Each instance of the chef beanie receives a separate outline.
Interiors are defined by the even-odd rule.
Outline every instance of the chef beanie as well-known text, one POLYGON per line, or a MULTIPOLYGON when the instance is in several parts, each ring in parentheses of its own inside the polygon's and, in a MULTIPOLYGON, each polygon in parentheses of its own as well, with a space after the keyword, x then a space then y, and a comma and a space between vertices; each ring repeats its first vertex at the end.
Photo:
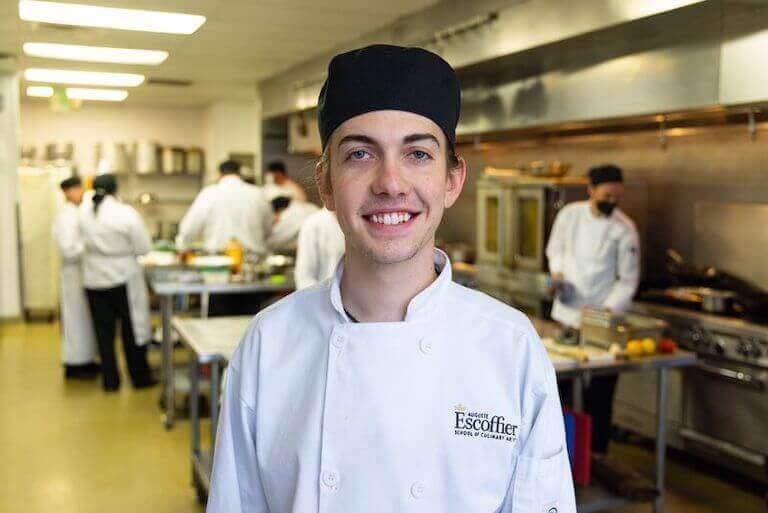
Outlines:
POLYGON ((385 45, 373 45, 337 55, 330 62, 326 81, 321 90, 318 102, 318 122, 322 145, 324 150, 333 131, 345 121, 361 114, 382 110, 396 110, 414 113, 430 119, 442 129, 451 147, 455 145, 455 131, 460 111, 460 88, 455 72, 451 66, 439 56, 424 49, 385 45))
POLYGON ((603 183, 618 182, 623 182, 623 172, 618 166, 612 165, 604 165, 591 168, 589 171, 589 177, 591 186, 596 186, 603 183))

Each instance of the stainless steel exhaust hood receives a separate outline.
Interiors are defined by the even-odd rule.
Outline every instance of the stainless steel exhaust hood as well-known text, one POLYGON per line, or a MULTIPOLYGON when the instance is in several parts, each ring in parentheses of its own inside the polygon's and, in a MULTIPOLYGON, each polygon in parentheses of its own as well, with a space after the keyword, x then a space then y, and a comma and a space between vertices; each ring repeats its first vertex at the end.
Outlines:
MULTIPOLYGON (((425 46, 443 55, 459 72, 464 98, 459 134, 479 134, 561 123, 608 119, 768 101, 768 68, 762 65, 768 52, 768 2, 725 0, 693 1, 675 0, 530 0, 526 1, 442 2, 422 13, 403 20, 362 40, 351 42, 349 47, 381 41, 425 46)), ((265 119, 313 107, 332 51, 260 84, 265 119)))

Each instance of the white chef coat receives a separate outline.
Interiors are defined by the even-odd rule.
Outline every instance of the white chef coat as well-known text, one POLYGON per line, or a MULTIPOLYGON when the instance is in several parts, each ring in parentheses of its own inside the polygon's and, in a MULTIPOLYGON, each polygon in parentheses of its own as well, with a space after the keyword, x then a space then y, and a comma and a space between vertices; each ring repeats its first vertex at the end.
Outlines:
POLYGON ((291 295, 256 315, 230 363, 228 383, 219 424, 207 513, 416 512, 469 513, 575 513, 573 489, 554 370, 528 318, 512 308, 453 282, 446 254, 436 251, 436 264, 442 268, 439 277, 409 303, 404 322, 354 323, 344 313, 339 286, 344 265, 340 265, 333 279, 291 295))
POLYGON ((300 230, 297 243, 297 251, 294 275, 297 289, 303 289, 325 280, 331 277, 345 251, 345 239, 335 214, 324 208, 306 219, 300 230))
POLYGON ((187 248, 196 239, 202 235, 204 250, 213 253, 222 251, 230 239, 237 239, 246 250, 262 253, 266 253, 265 240, 269 233, 272 221, 272 210, 260 188, 245 182, 237 175, 223 175, 218 183, 207 186, 199 193, 181 222, 176 243, 180 249, 187 248))
POLYGON ((95 334, 88 304, 83 285, 81 263, 84 247, 79 230, 79 207, 67 200, 59 211, 53 225, 53 235, 59 249, 61 258, 60 275, 60 294, 62 357, 63 363, 67 365, 81 365, 94 362, 97 354, 95 334))
POLYGON ((295 250, 300 229, 309 216, 319 211, 318 207, 312 203, 304 202, 291 201, 288 207, 281 212, 277 221, 272 227, 270 235, 267 240, 267 246, 270 250, 274 251, 295 250))
POLYGON ((135 339, 138 345, 143 345, 151 339, 151 328, 149 316, 149 298, 145 278, 136 258, 149 252, 151 248, 151 238, 138 212, 132 207, 121 202, 109 194, 102 201, 96 214, 91 200, 83 201, 80 207, 80 229, 85 249, 83 257, 83 283, 86 289, 105 289, 126 285, 135 339))
POLYGON ((592 308, 607 308, 613 311, 626 311, 629 307, 639 284, 640 266, 639 236, 634 224, 620 209, 615 209, 610 217, 593 215, 589 201, 568 204, 560 211, 555 220, 546 251, 551 273, 563 273, 565 280, 573 286, 573 292, 565 302, 556 296, 551 315, 554 319, 566 325, 578 328, 581 322, 581 309, 585 306, 592 308))

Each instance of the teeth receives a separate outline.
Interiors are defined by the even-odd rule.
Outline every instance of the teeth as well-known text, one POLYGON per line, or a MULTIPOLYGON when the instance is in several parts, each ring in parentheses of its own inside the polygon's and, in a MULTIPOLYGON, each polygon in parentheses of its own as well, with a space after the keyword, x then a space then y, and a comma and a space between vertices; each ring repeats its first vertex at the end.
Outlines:
POLYGON ((410 213, 407 212, 403 213, 396 213, 374 214, 371 216, 371 220, 375 223, 389 225, 394 225, 402 223, 409 221, 412 217, 410 213))

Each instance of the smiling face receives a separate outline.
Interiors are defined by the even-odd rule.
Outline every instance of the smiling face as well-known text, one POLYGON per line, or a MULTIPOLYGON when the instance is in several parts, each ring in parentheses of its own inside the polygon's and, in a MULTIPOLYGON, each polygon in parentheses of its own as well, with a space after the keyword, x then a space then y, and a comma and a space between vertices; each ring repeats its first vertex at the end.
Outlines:
POLYGON ((432 120, 413 113, 398 111, 377 111, 357 116, 346 121, 334 131, 327 145, 330 157, 325 164, 318 164, 315 177, 326 207, 336 213, 347 242, 347 252, 359 254, 378 264, 393 264, 407 261, 427 252, 432 252, 435 234, 445 209, 453 205, 462 189, 467 169, 463 160, 449 164, 447 141, 441 129, 432 120))

